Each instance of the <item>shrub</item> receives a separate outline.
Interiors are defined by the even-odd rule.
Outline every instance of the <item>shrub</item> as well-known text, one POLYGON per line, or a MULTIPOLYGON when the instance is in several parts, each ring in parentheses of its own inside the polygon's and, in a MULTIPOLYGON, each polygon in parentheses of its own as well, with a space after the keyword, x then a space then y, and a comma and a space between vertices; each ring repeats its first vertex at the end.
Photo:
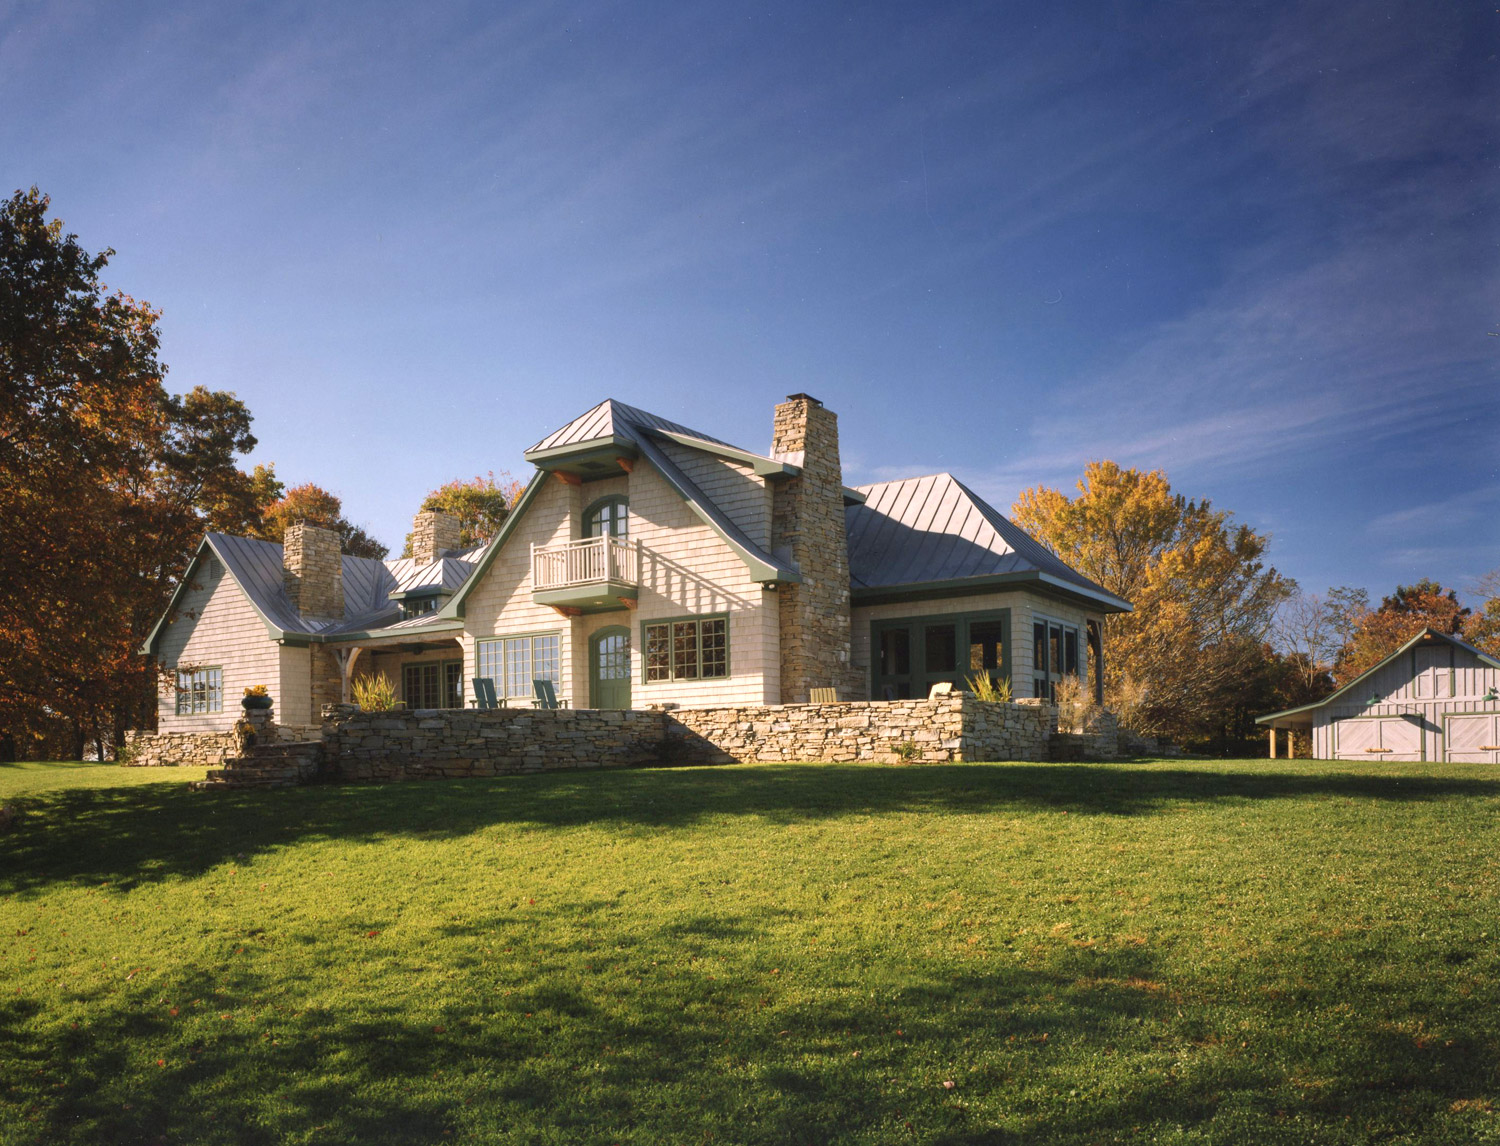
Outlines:
POLYGON ((352 683, 351 692, 355 702, 363 711, 382 711, 392 709, 396 702, 396 694, 394 682, 384 674, 358 676, 352 683))
POLYGON ((908 740, 897 744, 891 749, 901 764, 910 764, 915 761, 919 753, 918 747, 914 741, 908 740))
POLYGON ((981 673, 978 677, 967 678, 967 683, 970 689, 978 700, 986 702, 1009 703, 1013 702, 1013 690, 1010 678, 1003 678, 997 682, 986 673, 981 673))
POLYGON ((1055 687, 1055 703, 1058 709, 1058 722, 1060 731, 1080 733, 1089 731, 1097 714, 1101 711, 1089 692, 1083 678, 1075 676, 1064 676, 1055 687))

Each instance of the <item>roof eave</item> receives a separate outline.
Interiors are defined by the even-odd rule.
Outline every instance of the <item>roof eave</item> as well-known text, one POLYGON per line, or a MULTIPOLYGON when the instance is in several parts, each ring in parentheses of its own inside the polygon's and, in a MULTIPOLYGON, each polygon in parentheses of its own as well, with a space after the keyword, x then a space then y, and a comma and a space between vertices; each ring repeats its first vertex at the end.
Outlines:
POLYGON ((1117 598, 1099 599, 1081 588, 1034 570, 933 581, 851 588, 851 603, 855 605, 870 605, 956 596, 968 596, 994 591, 1024 587, 1043 588, 1052 595, 1062 596, 1100 612, 1113 613, 1130 611, 1129 605, 1117 598))

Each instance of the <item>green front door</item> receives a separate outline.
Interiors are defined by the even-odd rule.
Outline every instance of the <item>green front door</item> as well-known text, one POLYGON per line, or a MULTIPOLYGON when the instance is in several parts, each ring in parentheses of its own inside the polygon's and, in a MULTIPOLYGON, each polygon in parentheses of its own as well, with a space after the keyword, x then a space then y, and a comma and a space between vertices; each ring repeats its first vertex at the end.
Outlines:
POLYGON ((631 707, 631 677, 630 636, 628 628, 616 626, 599 630, 590 639, 591 707, 595 709, 627 709, 631 707))

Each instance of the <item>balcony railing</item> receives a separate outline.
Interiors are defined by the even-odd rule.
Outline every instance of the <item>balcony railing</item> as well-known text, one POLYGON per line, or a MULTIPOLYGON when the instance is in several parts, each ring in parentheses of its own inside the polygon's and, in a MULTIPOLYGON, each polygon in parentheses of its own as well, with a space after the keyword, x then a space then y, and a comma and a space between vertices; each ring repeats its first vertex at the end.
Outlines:
POLYGON ((532 588, 534 592, 605 583, 633 585, 638 584, 640 561, 640 543, 605 535, 562 544, 531 547, 532 588))

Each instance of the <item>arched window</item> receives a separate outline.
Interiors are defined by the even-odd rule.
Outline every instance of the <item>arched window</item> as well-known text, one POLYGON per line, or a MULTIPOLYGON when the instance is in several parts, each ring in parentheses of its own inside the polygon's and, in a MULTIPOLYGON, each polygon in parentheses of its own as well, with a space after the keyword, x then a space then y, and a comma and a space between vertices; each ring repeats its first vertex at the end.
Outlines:
POLYGON ((591 537, 606 535, 618 538, 628 537, 628 499, 622 495, 614 495, 600 499, 589 506, 584 515, 584 536, 591 537))

